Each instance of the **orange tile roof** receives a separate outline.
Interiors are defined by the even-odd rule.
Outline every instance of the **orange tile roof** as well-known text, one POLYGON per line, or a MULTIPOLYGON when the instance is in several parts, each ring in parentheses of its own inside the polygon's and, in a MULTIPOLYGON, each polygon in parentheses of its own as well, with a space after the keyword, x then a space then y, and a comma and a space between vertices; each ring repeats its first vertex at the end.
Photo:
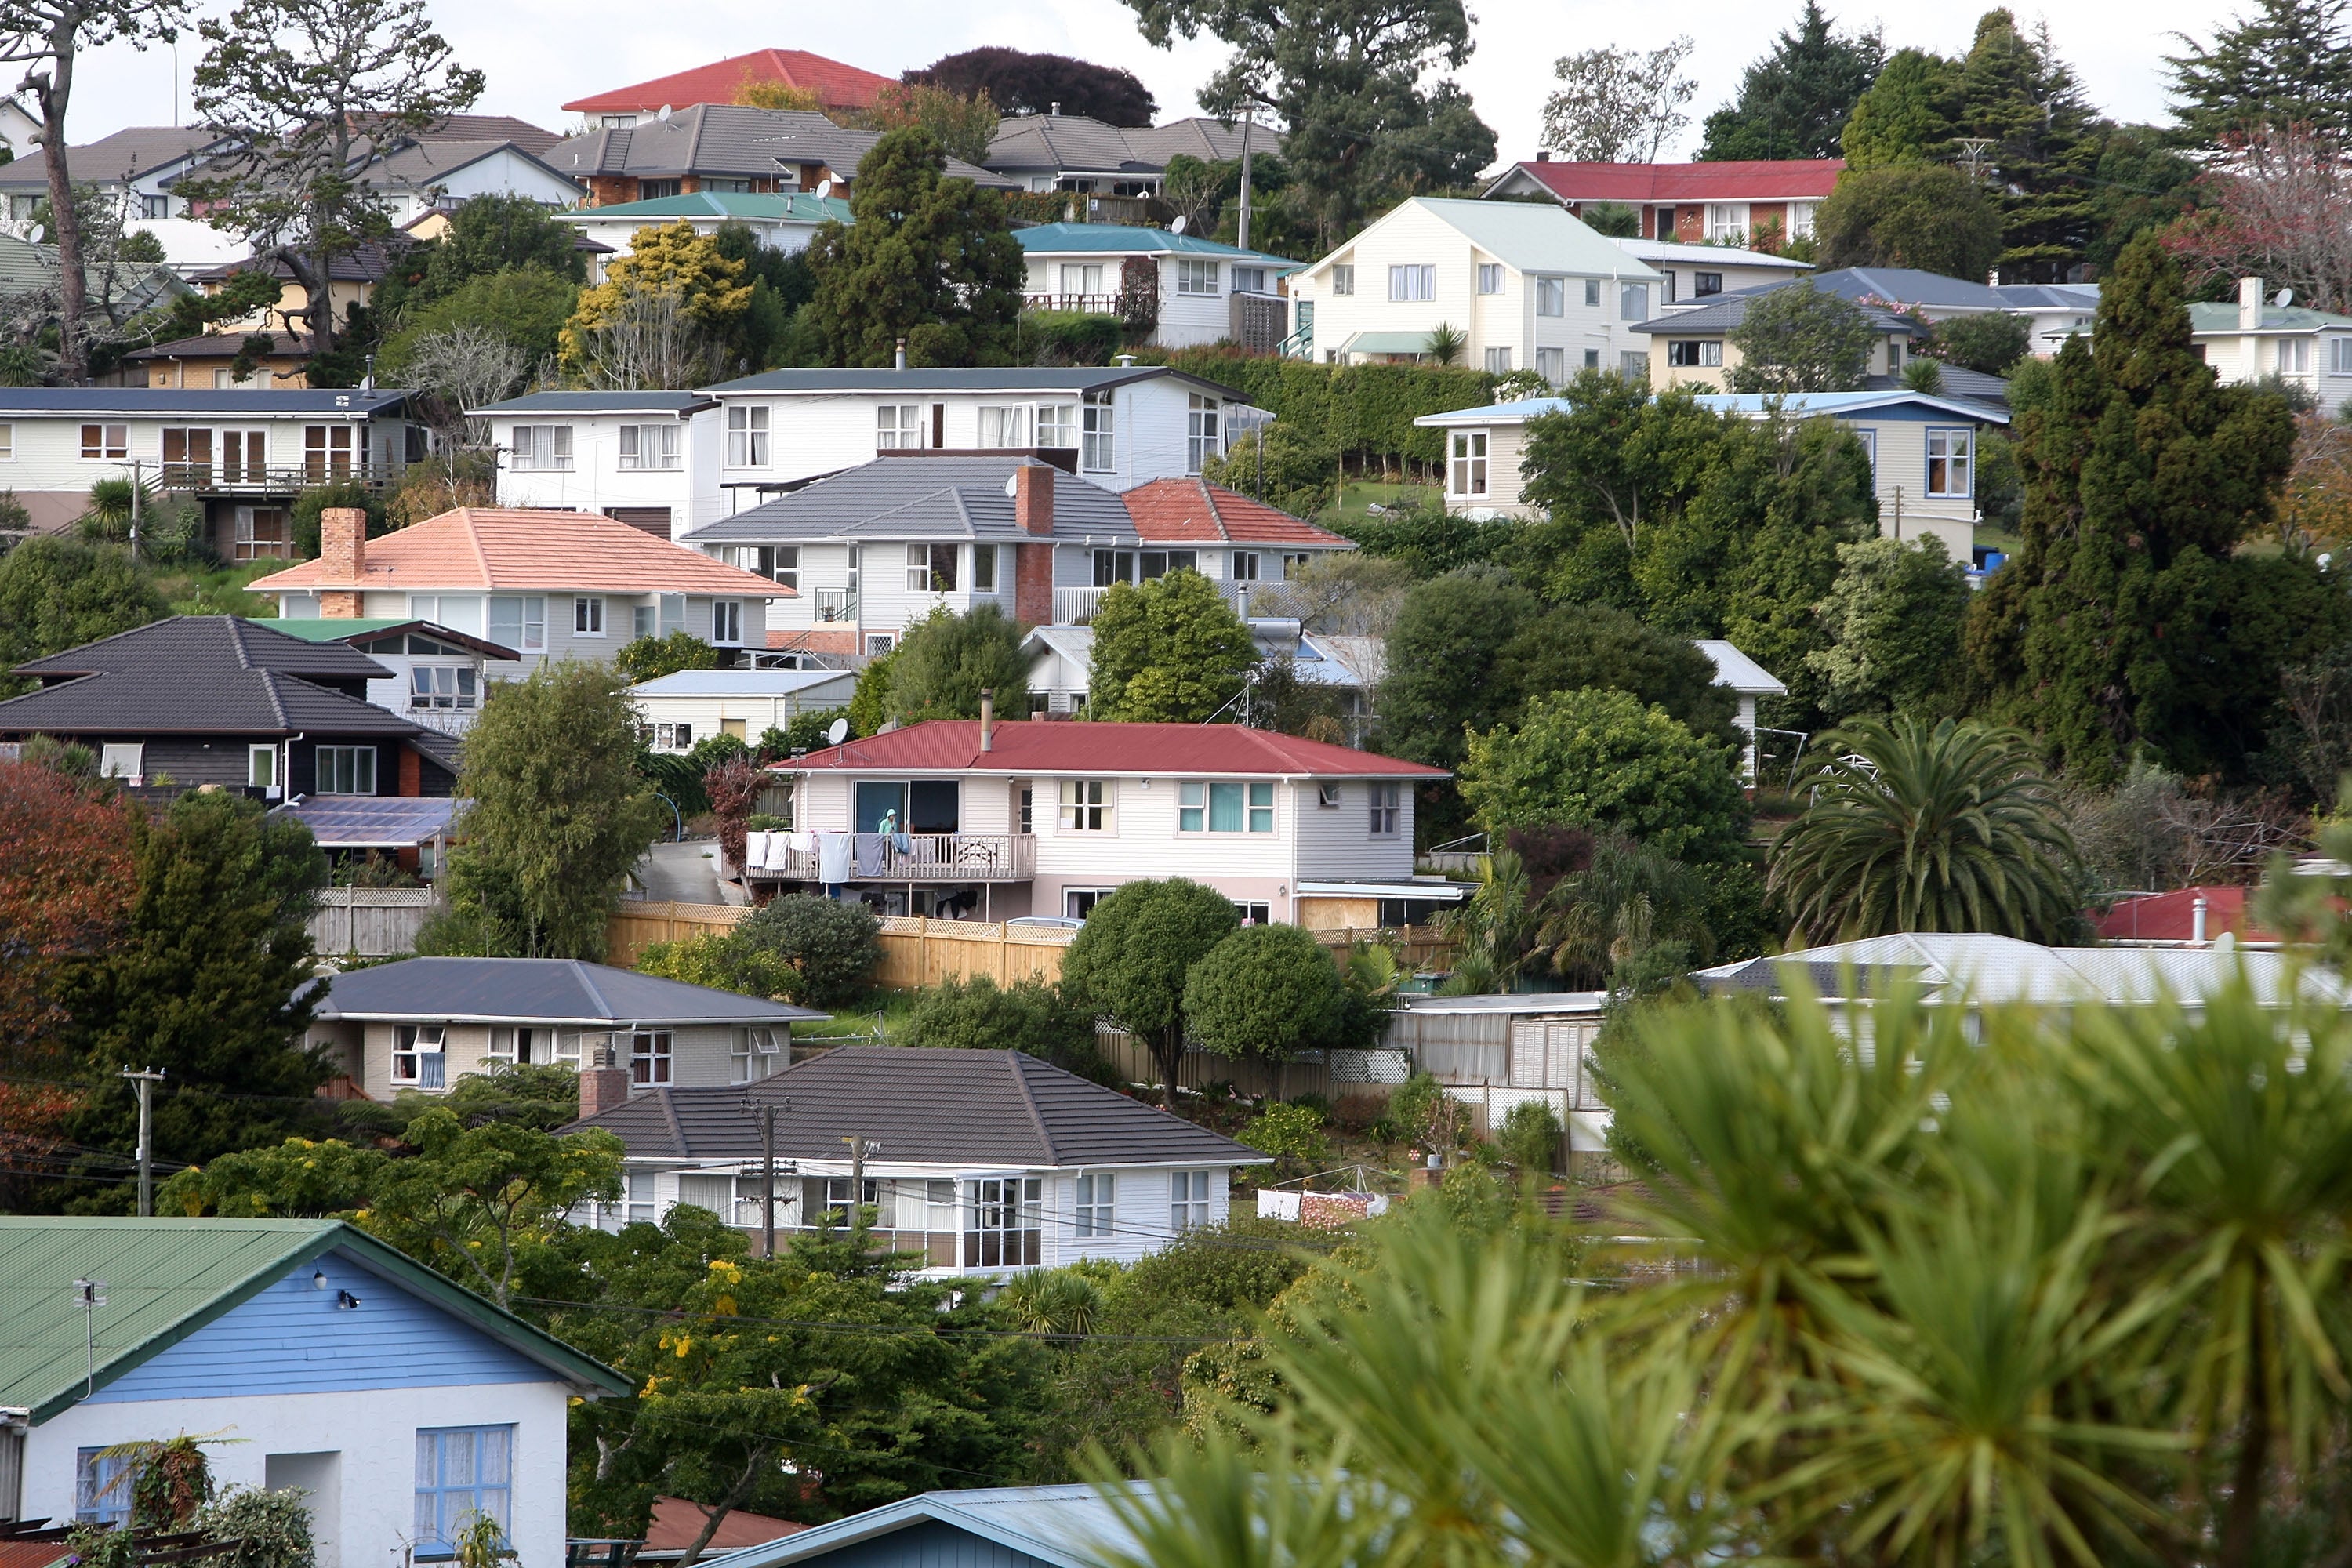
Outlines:
POLYGON ((777 598, 793 596, 793 590, 594 512, 463 507, 366 542, 362 576, 357 581, 331 576, 324 559, 310 560, 248 584, 255 593, 339 589, 435 591, 476 588, 637 593, 670 592, 777 598))
POLYGON ((680 109, 699 103, 732 103, 746 85, 772 83, 815 91, 824 107, 871 109, 882 89, 897 85, 893 79, 803 50, 767 48, 562 104, 565 110, 585 113, 626 112, 650 113, 666 104, 680 109))
POLYGON ((1313 740, 1227 723, 1089 722, 1007 720, 994 724, 990 752, 982 752, 978 721, 927 721, 772 764, 772 771, 885 771, 1003 773, 1015 775, 1094 773, 1172 776, 1180 774, 1440 779, 1449 776, 1444 770, 1313 740))
POLYGON ((857 630, 854 627, 818 626, 796 631, 773 627, 767 631, 767 647, 771 651, 799 652, 835 655, 855 655, 859 652, 857 630))
MULTIPOLYGON (((705 1525, 708 1517, 700 1506, 688 1500, 664 1496, 656 1498, 644 1544, 648 1552, 678 1553, 694 1542, 705 1525)), ((809 1526, 736 1509, 724 1515, 705 1548, 712 1552, 761 1544, 807 1530, 809 1526)))
POLYGON ((1122 496, 1139 534, 1146 542, 1221 541, 1245 543, 1290 544, 1340 548, 1350 542, 1340 536, 1235 491, 1195 479, 1167 478, 1126 490, 1122 496))

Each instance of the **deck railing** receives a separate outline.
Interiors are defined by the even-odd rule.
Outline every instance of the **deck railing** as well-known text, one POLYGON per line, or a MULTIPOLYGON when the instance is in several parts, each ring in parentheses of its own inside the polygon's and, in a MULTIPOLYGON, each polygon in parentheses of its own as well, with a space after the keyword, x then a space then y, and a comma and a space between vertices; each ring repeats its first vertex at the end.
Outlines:
POLYGON ((945 884, 1024 881, 1034 877, 1034 837, 1027 835, 899 834, 849 834, 846 858, 827 868, 824 852, 813 843, 795 848, 792 834, 772 833, 754 839, 747 850, 747 876, 758 880, 945 884))
POLYGON ((371 489, 381 489, 398 480, 406 465, 365 464, 331 459, 287 465, 255 464, 234 461, 167 461, 160 466, 157 481, 162 489, 210 494, 289 495, 323 483, 354 481, 371 489))
MULTIPOLYGON (((1054 591, 1054 617, 1056 625, 1073 626, 1090 625, 1108 587, 1056 587, 1054 591)), ((1246 615, 1250 595, 1264 584, 1253 582, 1238 583, 1224 579, 1210 579, 1221 595, 1240 614, 1246 615)))
POLYGON ((857 618, 857 592, 854 589, 833 589, 818 588, 813 592, 814 617, 818 623, 855 622, 857 618))

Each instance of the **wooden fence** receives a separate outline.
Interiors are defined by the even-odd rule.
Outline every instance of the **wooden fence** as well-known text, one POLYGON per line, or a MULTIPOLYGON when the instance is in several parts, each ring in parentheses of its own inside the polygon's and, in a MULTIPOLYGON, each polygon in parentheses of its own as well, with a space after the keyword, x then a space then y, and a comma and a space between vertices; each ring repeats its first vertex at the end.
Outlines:
POLYGON ((334 887, 320 890, 307 925, 316 952, 328 956, 391 957, 413 952, 418 930, 439 903, 435 889, 372 889, 334 887))
MULTIPOLYGON (((884 988, 910 990, 982 974, 1005 985, 1034 978, 1052 983, 1059 978, 1063 951, 1076 933, 1065 928, 1009 926, 1005 923, 938 920, 920 917, 883 917, 880 921, 883 956, 872 978, 884 988)), ((610 923, 608 963, 631 967, 650 944, 706 933, 725 934, 751 912, 749 908, 624 900, 617 903, 610 923)))
MULTIPOLYGON (((1332 1077, 1324 1052, 1309 1052, 1287 1063, 1269 1064, 1248 1058, 1234 1058, 1193 1047, 1181 1058, 1177 1082, 1181 1090, 1204 1093, 1212 1083, 1228 1083, 1235 1094, 1247 1099, 1286 1099, 1310 1093, 1335 1099, 1332 1077)), ((1160 1068, 1143 1043, 1123 1031, 1098 1025, 1096 1043, 1104 1058, 1129 1083, 1156 1086, 1160 1081, 1160 1068)))

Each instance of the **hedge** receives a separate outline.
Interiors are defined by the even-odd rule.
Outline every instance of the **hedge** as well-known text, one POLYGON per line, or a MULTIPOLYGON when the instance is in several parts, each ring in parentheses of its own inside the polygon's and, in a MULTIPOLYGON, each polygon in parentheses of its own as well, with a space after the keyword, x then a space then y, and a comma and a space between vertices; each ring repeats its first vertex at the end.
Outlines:
POLYGON ((1173 351, 1163 357, 1168 365, 1234 387, 1256 406, 1269 411, 1319 444, 1330 445, 1344 457, 1394 458, 1434 464, 1444 459, 1444 431, 1413 425, 1417 417, 1493 402, 1496 377, 1481 370, 1409 364, 1340 366, 1213 347, 1173 351))

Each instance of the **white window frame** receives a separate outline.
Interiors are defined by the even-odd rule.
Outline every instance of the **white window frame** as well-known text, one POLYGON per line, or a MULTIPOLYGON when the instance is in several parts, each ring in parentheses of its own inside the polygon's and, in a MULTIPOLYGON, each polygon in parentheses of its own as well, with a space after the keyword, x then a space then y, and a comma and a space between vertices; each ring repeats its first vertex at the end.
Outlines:
POLYGON ((1394 837, 1400 834, 1402 816, 1401 800, 1402 789, 1398 781, 1373 781, 1370 786, 1369 815, 1369 836, 1375 837, 1394 837))
POLYGON ((924 429, 921 405, 884 404, 877 407, 877 450, 914 450, 922 448, 924 429))
POLYGON ((1319 809, 1338 809, 1341 805, 1341 784, 1333 781, 1322 781, 1317 784, 1317 803, 1319 809))
POLYGON ((14 441, 14 425, 9 423, 0 423, 0 463, 16 461, 14 441))
POLYGON ((1707 203, 1706 237, 1710 242, 1738 241, 1745 238, 1750 221, 1749 204, 1742 202, 1707 203))
POLYGON ((1329 269, 1330 291, 1334 297, 1352 297, 1356 289, 1355 266, 1351 263, 1343 264, 1336 263, 1329 269))
POLYGON ((1556 387, 1564 384, 1567 378, 1566 349, 1538 346, 1534 352, 1536 372, 1550 384, 1556 387))
POLYGON ((729 405, 726 414, 726 467, 732 468, 764 468, 770 465, 770 444, 771 409, 765 405, 729 405))
POLYGON ((279 789, 278 768, 278 749, 275 743, 255 743, 248 745, 248 768, 247 787, 268 791, 274 797, 279 789))
POLYGON ((1974 453, 1974 430, 1969 427, 1930 427, 1926 432, 1926 471, 1925 492, 1929 498, 1965 500, 1973 499, 1974 453), (1960 482, 1957 489, 1951 485, 1956 467, 1960 482), (1937 475, 1940 465, 1942 471, 1942 488, 1938 488, 1937 475))
POLYGON ((128 780, 135 788, 143 776, 143 742, 108 742, 101 745, 99 773, 100 777, 113 777, 128 780))
POLYGON ((715 647, 740 647, 742 642, 742 616, 743 601, 737 599, 713 599, 711 603, 711 644, 715 647))
POLYGON ((1244 266, 1236 264, 1229 269, 1229 291, 1233 293, 1249 293, 1263 294, 1268 292, 1266 282, 1267 268, 1262 266, 1244 266))
POLYGON ((1503 292, 1503 266, 1497 262, 1481 262, 1476 267, 1477 293, 1482 296, 1496 296, 1503 292))
POLYGON ((79 454, 82 461, 120 461, 129 458, 128 424, 84 423, 79 427, 79 454), (94 431, 99 433, 94 438, 90 433, 94 431))
POLYGON ((2335 374, 2352 374, 2352 336, 2336 336, 2329 340, 2329 373, 2335 374))
POLYGON ((1033 406, 1025 405, 990 405, 978 407, 976 447, 985 450, 1022 450, 1033 447, 1033 406))
POLYGON ((1621 283, 1620 320, 1630 322, 1647 320, 1650 313, 1650 288, 1645 282, 1621 283))
POLYGON ((1485 351, 1485 367, 1489 374, 1507 374, 1511 370, 1512 348, 1508 345, 1488 346, 1485 351))
POLYGON ((740 1085, 761 1080, 775 1071, 784 1052, 783 1045, 778 1038, 789 1026, 743 1026, 731 1030, 730 1047, 730 1083, 740 1085))
POLYGON ((1071 833, 1108 834, 1116 831, 1117 780, 1068 778, 1057 781, 1059 830, 1071 833))
POLYGON ((1271 780, 1179 780, 1178 784, 1178 832, 1181 835, 1252 837, 1275 834, 1276 792, 1271 780), (1215 822, 1219 791, 1238 791, 1239 826, 1217 826, 1215 822))
POLYGON ((1389 298, 1391 302, 1422 302, 1434 299, 1434 264, 1391 264, 1389 268, 1389 298))
POLYGON ((1213 296, 1220 292, 1218 285, 1218 262, 1213 258, 1181 258, 1177 259, 1177 294, 1187 296, 1213 296))
POLYGON ((629 424, 619 426, 618 468, 624 471, 678 470, 682 465, 678 425, 673 424, 629 424))
POLYGON ((1081 470, 1088 472, 1111 472, 1117 468, 1117 418, 1115 399, 1111 394, 1087 394, 1081 405, 1081 470))
POLYGON ((606 606, 604 595, 574 595, 572 635, 576 637, 604 637, 606 634, 606 606))
POLYGON ((1170 1185, 1170 1214, 1171 1232, 1179 1234, 1212 1224, 1213 1213, 1213 1171, 1171 1172, 1170 1185))
POLYGON ((1597 278, 1589 278, 1584 280, 1584 304, 1591 309, 1600 307, 1601 293, 1601 280, 1597 278))
POLYGON ((627 1058, 633 1088, 669 1086, 675 1082, 675 1032, 665 1029, 632 1031, 628 1037, 627 1058))
POLYGON ((2283 337, 2277 340, 2277 370, 2282 375, 2308 374, 2310 370, 2310 339, 2306 337, 2283 337))
POLYGON ((487 625, 489 640, 511 647, 523 653, 544 652, 547 647, 546 626, 546 599, 544 595, 493 595, 488 602, 487 625), (514 606, 511 623, 517 630, 511 639, 501 634, 501 605, 514 606))
POLYGON ((1488 492, 1488 431, 1476 430, 1452 432, 1448 482, 1449 493, 1465 498, 1485 498, 1488 492))
POLYGON ((1072 449, 1078 446, 1078 405, 1074 403, 1049 403, 1037 405, 1035 423, 1035 446, 1040 448, 1072 449))
POLYGON ((1229 564, 1229 581, 1253 583, 1261 581, 1262 558, 1257 551, 1236 551, 1232 552, 1229 564))
POLYGON ((958 591, 960 546, 950 542, 912 543, 907 546, 907 586, 908 594, 951 593, 958 591))
POLYGON ((1566 279, 1561 277, 1538 277, 1534 279, 1536 298, 1535 310, 1538 317, 1563 317, 1565 313, 1566 279))
POLYGON ((574 468, 573 428, 569 425, 518 425, 511 429, 509 468, 518 472, 569 472, 574 468))
POLYGON ((1116 1231, 1116 1174, 1087 1173, 1075 1178, 1075 1234, 1078 1238, 1110 1237, 1116 1231))
POLYGON ((391 1057, 390 1081, 395 1085, 432 1089, 446 1089, 446 1028, 442 1024, 396 1025, 394 1033, 394 1047, 391 1057), (435 1072, 425 1071, 425 1058, 433 1058, 441 1070, 435 1072))
POLYGON ((1187 474, 1201 474, 1206 458, 1223 451, 1220 433, 1222 405, 1218 398, 1192 393, 1189 396, 1187 417, 1187 474))

